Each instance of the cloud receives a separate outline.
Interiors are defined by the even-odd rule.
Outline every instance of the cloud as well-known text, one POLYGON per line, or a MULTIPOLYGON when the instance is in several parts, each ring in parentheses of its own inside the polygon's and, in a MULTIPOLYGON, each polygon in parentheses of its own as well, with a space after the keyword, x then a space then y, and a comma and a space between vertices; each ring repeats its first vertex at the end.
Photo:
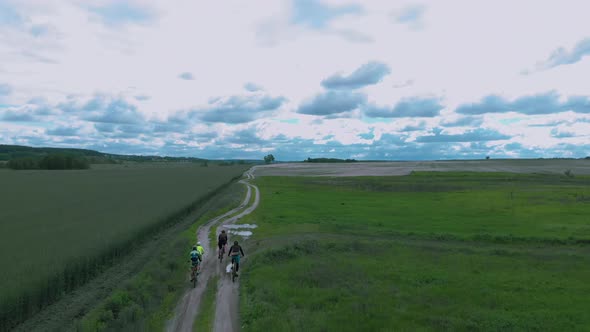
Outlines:
POLYGON ((245 84, 244 85, 244 89, 248 90, 246 91, 254 92, 259 91, 263 89, 262 87, 254 83, 250 82, 249 82, 245 84))
POLYGON ((559 48, 553 51, 547 60, 538 65, 539 69, 548 69, 563 65, 573 64, 582 60, 586 56, 590 55, 590 38, 586 38, 581 40, 569 51, 562 47, 559 48))
POLYGON ((3 1, 0 1, 0 25, 16 25, 22 23, 23 19, 17 10, 7 2, 3 1))
POLYGON ((265 145, 266 141, 257 136, 258 129, 254 127, 249 128, 241 130, 235 132, 230 136, 223 141, 224 143, 228 143, 242 145, 257 145, 255 146, 265 145))
POLYGON ((407 80, 404 82, 392 85, 393 88, 398 89, 407 87, 413 85, 414 81, 412 80, 407 80))
POLYGON ((392 109, 380 107, 374 105, 370 105, 364 109, 365 116, 372 117, 392 118, 405 117, 434 117, 439 115, 444 106, 440 104, 439 99, 435 98, 429 98, 412 97, 408 98, 404 98, 395 105, 392 109))
POLYGON ((581 113, 590 114, 590 98, 587 96, 570 96, 567 100, 562 106, 563 110, 568 111, 572 111, 577 113, 581 113))
POLYGON ((109 123, 95 123, 94 126, 97 131, 101 132, 110 133, 115 132, 116 127, 115 124, 109 123))
POLYGON ((421 22, 426 8, 425 6, 416 4, 417 5, 411 5, 393 13, 392 17, 395 23, 403 24, 407 24, 409 26, 413 28, 417 28, 421 26, 421 22))
POLYGON ((31 122, 36 121, 36 118, 29 112, 18 111, 16 110, 10 109, 3 112, 0 112, 0 119, 4 121, 11 122, 31 122))
POLYGON ((322 86, 328 89, 356 89, 379 83, 383 78, 391 72, 389 66, 383 63, 372 61, 363 65, 347 76, 344 76, 340 73, 332 75, 321 82, 322 86))
POLYGON ((470 130, 460 134, 443 134, 441 128, 437 128, 433 130, 433 135, 421 136, 416 139, 416 142, 428 143, 435 142, 473 142, 488 141, 503 140, 510 139, 511 137, 490 129, 485 129, 481 128, 470 130))
POLYGON ((441 126, 446 127, 477 127, 483 124, 484 120, 483 117, 469 116, 465 116, 459 118, 455 120, 444 120, 441 122, 441 126))
POLYGON ((145 121, 144 116, 138 111, 136 106, 127 102, 124 98, 101 94, 97 94, 85 101, 77 97, 71 97, 65 102, 57 104, 56 108, 63 112, 62 116, 67 117, 72 117, 91 122, 122 124, 138 124, 145 121))
POLYGON ((456 107, 458 108, 454 111, 460 114, 467 114, 476 115, 490 113, 502 113, 509 112, 509 103, 503 98, 499 96, 495 95, 490 95, 483 98, 480 102, 476 103, 466 103, 456 107))
POLYGON ((257 96, 233 96, 223 99, 215 100, 204 109, 196 109, 186 115, 190 116, 196 116, 206 122, 220 122, 232 124, 245 123, 256 120, 281 107, 287 99, 283 97, 257 96))
POLYGON ((67 126, 61 126, 53 129, 47 130, 46 131, 47 134, 53 136, 78 136, 79 134, 79 128, 67 126))
POLYGON ((293 0, 292 15, 291 20, 293 24, 301 25, 316 29, 324 28, 330 21, 340 16, 347 15, 357 15, 363 12, 362 8, 358 5, 350 5, 330 6, 323 4, 321 0, 293 0))
POLYGON ((111 123, 120 124, 136 124, 144 121, 143 115, 138 111, 136 106, 129 103, 122 99, 115 98, 111 99, 104 96, 97 96, 90 101, 81 109, 86 113, 81 117, 84 119, 91 122, 111 123))
POLYGON ((177 76, 181 79, 186 80, 193 80, 195 79, 192 73, 188 72, 184 72, 177 76))
POLYGON ((355 30, 347 29, 332 29, 331 32, 351 42, 358 43, 371 43, 375 41, 372 37, 364 33, 355 30))
POLYGON ((55 28, 51 25, 47 24, 33 24, 29 29, 30 34, 34 36, 35 37, 42 37, 50 35, 53 32, 55 28))
POLYGON ((586 96, 573 96, 569 98, 564 102, 559 102, 559 95, 554 91, 550 92, 520 97, 510 102, 503 98, 496 95, 490 95, 485 97, 480 101, 476 103, 463 104, 457 107, 456 112, 460 114, 478 115, 489 113, 499 113, 514 112, 529 115, 544 115, 568 111, 579 113, 590 113, 590 99, 586 96))
POLYGON ((555 138, 566 138, 575 137, 578 136, 574 133, 568 131, 564 131, 556 128, 553 128, 551 131, 551 136, 555 138))
POLYGON ((102 6, 90 6, 86 8, 91 12, 96 15, 107 25, 111 25, 118 26, 133 23, 137 24, 150 22, 156 15, 146 7, 137 5, 129 1, 112 1, 102 6))
POLYGON ((12 93, 12 89, 10 85, 6 84, 1 84, 0 82, 0 97, 3 96, 7 96, 11 94, 12 93))
POLYGON ((147 95, 138 95, 134 97, 136 100, 141 101, 145 101, 150 99, 151 97, 147 95))
POLYGON ((401 129, 399 130, 402 132, 423 131, 426 128, 427 124, 425 121, 420 121, 419 123, 415 124, 407 125, 401 129))
POLYGON ((303 114, 327 116, 352 111, 360 107, 367 102, 367 97, 365 94, 346 91, 329 91, 318 95, 302 103, 297 110, 297 113, 303 114))

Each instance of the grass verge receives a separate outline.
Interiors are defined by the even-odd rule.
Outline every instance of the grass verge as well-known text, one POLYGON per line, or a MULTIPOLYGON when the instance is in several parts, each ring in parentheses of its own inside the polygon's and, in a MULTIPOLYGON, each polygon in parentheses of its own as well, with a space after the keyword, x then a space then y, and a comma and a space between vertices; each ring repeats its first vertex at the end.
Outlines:
POLYGON ((206 290, 201 303, 201 307, 198 313, 193 326, 193 331, 213 331, 213 327, 215 311, 216 301, 215 303, 218 286, 219 277, 216 276, 209 279, 206 286, 206 290))

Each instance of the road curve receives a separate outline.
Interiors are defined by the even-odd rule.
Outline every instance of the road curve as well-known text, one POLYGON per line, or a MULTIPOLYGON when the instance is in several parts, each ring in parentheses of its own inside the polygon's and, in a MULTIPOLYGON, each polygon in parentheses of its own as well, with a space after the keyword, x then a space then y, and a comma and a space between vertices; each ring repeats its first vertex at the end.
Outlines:
POLYGON ((235 294, 232 294, 226 295, 227 287, 223 285, 223 275, 225 268, 221 269, 218 261, 216 255, 217 250, 216 243, 211 244, 209 240, 209 235, 211 227, 224 225, 233 223, 255 210, 259 203, 260 197, 258 187, 247 182, 247 180, 255 179, 252 173, 256 167, 253 167, 244 174, 248 179, 238 181, 247 187, 246 197, 239 206, 224 214, 210 220, 204 225, 199 227, 197 231, 197 239, 206 250, 201 272, 199 276, 197 287, 186 292, 177 306, 174 313, 174 317, 168 321, 166 328, 168 332, 185 331, 193 331, 193 326, 207 282, 211 276, 218 275, 221 277, 217 295, 216 308, 215 331, 235 331, 239 328, 237 306, 238 301, 237 284, 229 285, 236 287, 235 294), (220 305, 228 309, 223 314, 217 315, 217 310, 220 305), (248 207, 253 192, 254 190, 254 202, 248 207), (226 323, 227 317, 231 317, 230 321, 226 323), (224 329, 218 330, 217 325, 224 329), (229 217, 237 213, 238 214, 230 218, 229 217), (220 292, 224 292, 221 297, 220 292))

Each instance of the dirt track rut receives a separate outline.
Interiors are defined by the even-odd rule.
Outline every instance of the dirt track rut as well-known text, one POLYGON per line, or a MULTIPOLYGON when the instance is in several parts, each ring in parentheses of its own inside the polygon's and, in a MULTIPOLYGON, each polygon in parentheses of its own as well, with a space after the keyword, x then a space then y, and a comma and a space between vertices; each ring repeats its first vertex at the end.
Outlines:
POLYGON ((217 259, 217 244, 209 242, 209 235, 211 227, 217 227, 218 231, 221 226, 234 223, 242 217, 254 211, 259 203, 260 197, 258 188, 246 181, 255 178, 252 174, 255 167, 245 173, 247 179, 239 181, 247 186, 247 193, 243 202, 237 207, 228 212, 209 221, 197 230, 197 239, 206 250, 202 268, 202 272, 199 276, 197 287, 191 289, 183 296, 176 309, 174 316, 167 324, 166 331, 193 331, 193 326, 207 282, 212 276, 216 275, 220 276, 216 300, 214 331, 239 331, 238 303, 238 293, 239 281, 232 283, 225 270, 227 258, 221 265, 217 259), (249 207, 248 205, 254 191, 254 201, 249 207))

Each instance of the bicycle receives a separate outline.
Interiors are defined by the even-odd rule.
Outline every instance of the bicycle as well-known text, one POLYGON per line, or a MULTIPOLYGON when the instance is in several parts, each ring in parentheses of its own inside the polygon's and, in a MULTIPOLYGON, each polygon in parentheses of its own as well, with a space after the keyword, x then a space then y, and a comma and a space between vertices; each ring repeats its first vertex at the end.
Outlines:
POLYGON ((232 256, 232 266, 231 268, 232 282, 235 282, 235 277, 236 279, 238 275, 236 269, 236 256, 232 256))
POLYGON ((200 270, 199 267, 200 264, 198 262, 195 266, 194 262, 193 265, 191 269, 191 280, 193 284, 193 288, 195 288, 197 284, 197 280, 199 273, 200 270))
POLYGON ((225 247, 226 245, 224 244, 219 251, 218 259, 221 264, 225 253, 225 247))

